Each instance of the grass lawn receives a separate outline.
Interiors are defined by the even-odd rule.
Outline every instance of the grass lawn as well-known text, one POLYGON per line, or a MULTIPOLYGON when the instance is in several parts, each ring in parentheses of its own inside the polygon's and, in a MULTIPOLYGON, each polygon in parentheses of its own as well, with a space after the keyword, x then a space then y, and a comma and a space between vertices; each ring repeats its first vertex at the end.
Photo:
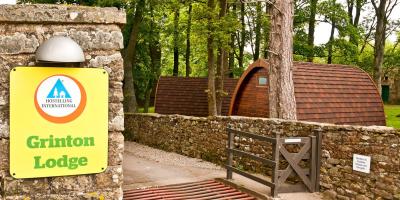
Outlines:
MULTIPOLYGON (((154 113, 155 107, 149 107, 149 109, 148 113, 154 113)), ((139 113, 144 113, 144 108, 143 107, 139 107, 138 110, 139 113)))
POLYGON ((385 105, 385 109, 386 119, 387 126, 396 128, 400 128, 400 117, 395 117, 398 115, 400 116, 400 105, 385 105))

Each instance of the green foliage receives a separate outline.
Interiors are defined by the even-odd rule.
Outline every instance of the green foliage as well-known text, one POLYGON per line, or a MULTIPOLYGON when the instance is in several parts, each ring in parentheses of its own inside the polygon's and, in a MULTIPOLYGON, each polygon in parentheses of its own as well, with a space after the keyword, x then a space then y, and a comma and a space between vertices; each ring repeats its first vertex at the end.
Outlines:
MULTIPOLYGON (((144 12, 144 16, 142 21, 140 25, 140 29, 137 43, 136 48, 136 62, 133 68, 133 74, 135 87, 136 97, 140 103, 146 101, 146 94, 154 89, 154 85, 156 84, 156 81, 160 75, 160 71, 159 66, 155 66, 151 59, 152 54, 151 50, 152 46, 156 46, 157 48, 161 48, 160 44, 159 46, 161 28, 165 24, 163 24, 165 16, 163 11, 164 7, 160 6, 159 2, 155 0, 149 2, 144 12)), ((127 21, 130 26, 125 29, 132 29, 131 26, 132 21, 127 21)), ((128 11, 130 15, 133 15, 132 10, 128 11)), ((127 31, 126 34, 130 33, 130 31, 127 31)))
POLYGON ((305 25, 307 25, 309 14, 310 16, 310 11, 309 0, 296 0, 295 3, 294 10, 295 8, 294 22, 293 20, 294 28, 295 32, 300 31, 304 31, 305 27, 305 25))
POLYGON ((328 49, 329 45, 332 45, 333 51, 333 62, 343 64, 357 64, 358 47, 349 41, 348 37, 358 32, 354 27, 350 25, 350 20, 343 4, 337 3, 333 0, 319 1, 317 7, 317 11, 322 18, 321 21, 330 24, 334 23, 339 35, 336 39, 323 45, 311 47, 307 45, 308 34, 305 29, 308 22, 309 12, 309 3, 299 0, 297 3, 296 12, 294 26, 295 33, 294 40, 294 59, 305 61, 308 55, 314 54, 315 57, 319 57, 320 61, 325 60, 328 54, 328 49))
MULTIPOLYGON (((153 106, 154 107, 149 107, 149 111, 146 113, 155 113, 155 107, 153 106)), ((145 113, 144 110, 144 109, 145 108, 141 107, 139 108, 138 109, 138 113, 145 113)))
MULTIPOLYGON (((240 77, 245 68, 240 68, 238 62, 240 33, 241 27, 245 28, 244 36, 245 40, 244 67, 252 62, 255 36, 256 4, 245 4, 245 25, 240 24, 240 3, 236 3, 236 8, 234 12, 232 1, 228 1, 229 8, 226 16, 219 20, 219 1, 215 0, 217 8, 210 10, 207 5, 207 1, 157 0, 147 0, 139 32, 138 42, 136 48, 136 62, 133 69, 137 98, 141 101, 145 100, 147 92, 152 90, 159 75, 171 76, 173 69, 173 43, 174 23, 174 13, 177 8, 180 14, 178 30, 179 64, 179 76, 185 76, 186 37, 189 1, 193 4, 190 42, 191 40, 191 49, 190 65, 192 69, 191 77, 207 77, 207 36, 211 27, 214 42, 215 54, 217 54, 216 49, 223 48, 235 54, 234 65, 232 70, 234 77, 240 77), (152 63, 150 45, 157 45, 161 50, 161 67, 154 67, 152 63), (234 47, 231 46, 231 33, 235 34, 234 47), (209 23, 208 17, 211 17, 211 23, 209 23)), ((318 0, 317 9, 317 23, 335 24, 335 35, 333 40, 324 44, 312 47, 307 44, 308 34, 308 27, 310 12, 310 0, 295 0, 294 31, 294 60, 306 61, 309 55, 314 55, 314 62, 327 63, 328 47, 332 45, 332 63, 356 65, 372 75, 374 58, 373 41, 374 29, 370 30, 370 26, 374 23, 375 13, 372 9, 369 1, 364 1, 359 26, 355 27, 349 17, 346 4, 338 0, 318 0)), ((125 47, 129 43, 137 0, 19 0, 18 3, 42 3, 65 4, 76 4, 89 6, 114 7, 123 8, 127 13, 127 22, 123 30, 125 47)), ((400 35, 395 28, 399 26, 399 22, 391 20, 387 22, 390 29, 397 33, 399 40, 394 43, 387 41, 385 50, 384 73, 389 74, 399 71, 400 61, 400 35)), ((261 17, 263 34, 269 32, 269 17, 265 12, 266 4, 262 3, 262 13, 261 17)), ((266 36, 261 35, 261 49, 267 45, 266 36)))
POLYGON ((358 58, 358 62, 357 65, 362 69, 370 74, 374 73, 373 72, 373 65, 374 51, 372 47, 371 46, 367 46, 363 52, 363 53, 360 54, 358 58))
POLYGON ((334 50, 333 59, 333 63, 337 63, 351 65, 356 65, 357 63, 358 47, 353 44, 347 40, 343 37, 334 40, 333 43, 334 50))
POLYGON ((321 58, 326 57, 326 47, 325 45, 310 47, 307 43, 307 39, 308 35, 307 34, 304 30, 302 30, 295 33, 294 38, 294 42, 293 46, 294 50, 294 60, 301 61, 305 61, 307 60, 307 56, 311 54, 312 52, 315 57, 319 57, 321 58))
MULTIPOLYGON (((229 33, 235 31, 241 27, 235 14, 230 13, 221 19, 218 19, 218 9, 213 10, 209 10, 206 3, 197 2, 193 2, 192 20, 191 49, 191 58, 190 62, 192 70, 191 76, 198 77, 207 77, 207 45, 208 23, 207 16, 213 16, 212 22, 210 25, 214 31, 211 33, 215 40, 215 49, 222 47, 228 50, 232 50, 229 45, 231 35, 229 33)), ((165 25, 161 34, 162 52, 163 56, 162 63, 162 75, 172 75, 173 59, 173 33, 174 29, 173 25, 174 15, 174 10, 171 8, 165 8, 165 25)), ((186 37, 187 20, 188 18, 187 12, 188 6, 181 3, 180 8, 179 30, 180 34, 179 39, 179 55, 180 53, 179 62, 179 76, 183 76, 185 73, 185 59, 186 37)))

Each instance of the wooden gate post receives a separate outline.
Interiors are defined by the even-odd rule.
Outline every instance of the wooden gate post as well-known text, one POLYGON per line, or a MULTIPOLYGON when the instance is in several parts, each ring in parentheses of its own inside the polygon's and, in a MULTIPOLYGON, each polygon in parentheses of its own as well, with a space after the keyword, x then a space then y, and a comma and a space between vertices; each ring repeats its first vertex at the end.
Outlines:
POLYGON ((315 187, 315 191, 318 192, 320 191, 320 171, 321 165, 322 147, 322 133, 320 132, 318 132, 316 138, 317 136, 317 152, 316 169, 316 178, 315 187))
POLYGON ((278 193, 279 185, 279 164, 280 150, 281 144, 280 139, 280 135, 278 132, 276 135, 276 141, 272 146, 273 155, 272 156, 272 160, 275 161, 275 166, 272 167, 272 182, 274 185, 271 189, 271 194, 273 197, 277 197, 278 193))
MULTIPOLYGON (((234 133, 230 131, 226 131, 228 132, 228 151, 227 166, 228 166, 232 167, 233 163, 233 153, 229 150, 232 149, 233 149, 234 137, 234 133)), ((229 168, 227 168, 227 179, 232 179, 232 170, 229 168)))
POLYGON ((316 191, 316 181, 317 173, 316 175, 317 159, 317 141, 316 136, 310 136, 311 140, 311 158, 309 164, 310 162, 310 171, 311 185, 310 192, 312 192, 312 193, 316 191))

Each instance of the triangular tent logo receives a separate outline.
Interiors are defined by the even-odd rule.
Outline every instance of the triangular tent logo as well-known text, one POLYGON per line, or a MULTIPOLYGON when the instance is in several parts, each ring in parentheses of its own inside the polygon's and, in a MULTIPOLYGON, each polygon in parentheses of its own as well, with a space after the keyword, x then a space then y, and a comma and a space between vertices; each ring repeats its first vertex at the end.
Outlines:
POLYGON ((58 79, 53 87, 50 91, 48 95, 47 94, 47 98, 71 98, 70 94, 69 93, 66 89, 64 85, 60 79, 58 79))

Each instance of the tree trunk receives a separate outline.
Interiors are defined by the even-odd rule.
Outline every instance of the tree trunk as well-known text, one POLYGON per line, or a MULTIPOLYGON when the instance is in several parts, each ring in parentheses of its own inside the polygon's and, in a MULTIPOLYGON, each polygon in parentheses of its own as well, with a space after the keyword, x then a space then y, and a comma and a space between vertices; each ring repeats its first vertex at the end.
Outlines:
MULTIPOLYGON (((225 50, 221 48, 218 48, 217 63, 217 67, 215 79, 215 83, 216 99, 216 103, 217 115, 221 115, 222 105, 223 93, 224 95, 223 86, 223 81, 224 75, 223 77, 224 69, 224 65, 223 61, 224 61, 225 50)), ((225 0, 221 0, 223 1, 225 0)))
POLYGON ((144 109, 143 113, 148 113, 149 111, 150 100, 151 98, 152 86, 150 84, 153 82, 149 80, 148 86, 147 87, 149 88, 146 88, 145 95, 144 109))
POLYGON ((243 64, 244 56, 244 49, 245 45, 246 33, 245 26, 246 28, 245 19, 245 4, 243 3, 242 2, 241 7, 240 15, 241 27, 240 38, 238 42, 239 44, 239 53, 238 60, 239 68, 244 69, 244 62, 243 64))
POLYGON ((362 7, 364 0, 356 0, 356 14, 353 22, 353 26, 356 28, 358 27, 361 14, 362 7))
POLYGON ((157 22, 155 21, 154 14, 153 5, 154 4, 150 3, 150 11, 151 15, 150 32, 149 50, 150 62, 151 66, 150 67, 152 74, 152 75, 149 79, 145 95, 145 99, 144 112, 147 114, 150 103, 151 95, 154 88, 154 83, 157 83, 159 77, 161 73, 161 55, 160 34, 159 27, 157 27, 157 22))
MULTIPOLYGON (((352 25, 354 29, 356 29, 358 28, 361 12, 362 7, 364 0, 355 0, 356 2, 355 8, 356 10, 354 18, 353 17, 354 4, 354 0, 348 0, 347 4, 348 8, 348 16, 350 21, 351 27, 352 25)), ((349 41, 353 44, 357 46, 358 46, 358 33, 350 33, 350 37, 349 41)))
POLYGON ((179 70, 179 17, 180 13, 179 8, 175 8, 174 15, 174 33, 173 38, 174 48, 173 46, 174 53, 174 57, 173 72, 173 76, 178 76, 179 70))
POLYGON ((332 63, 333 49, 334 35, 335 27, 336 29, 335 21, 332 21, 331 30, 330 37, 328 43, 328 54, 327 63, 330 64, 332 63))
MULTIPOLYGON (((221 47, 223 45, 220 40, 220 48, 219 46, 218 50, 217 67, 217 72, 215 80, 216 98, 217 115, 221 115, 222 106, 222 102, 224 94, 223 86, 224 80, 223 81, 224 76, 225 68, 224 62, 226 54, 225 53, 225 49, 221 47)), ((219 5, 220 9, 219 16, 219 20, 223 20, 226 14, 227 6, 227 0, 219 0, 219 5)))
POLYGON ((233 77, 233 71, 235 64, 235 47, 236 49, 235 42, 235 35, 233 32, 231 35, 230 46, 231 48, 229 54, 229 58, 228 69, 227 76, 231 78, 233 77))
POLYGON ((190 0, 189 4, 188 15, 187 27, 186 36, 186 56, 185 60, 186 68, 186 77, 189 77, 191 73, 190 59, 191 49, 190 37, 191 33, 191 28, 192 10, 192 4, 190 0))
POLYGON ((224 69, 223 76, 225 77, 229 77, 229 68, 228 70, 229 62, 229 55, 228 51, 225 50, 224 52, 223 59, 223 71, 224 69))
POLYGON ((124 52, 124 83, 123 87, 124 99, 124 112, 131 113, 136 112, 136 99, 134 86, 133 73, 133 69, 136 62, 136 47, 138 36, 139 31, 139 27, 142 21, 143 17, 143 10, 145 6, 145 0, 139 0, 137 4, 136 3, 136 8, 135 15, 133 20, 132 29, 130 34, 130 38, 127 46, 124 52))
POLYGON ((319 0, 311 0, 310 7, 310 16, 309 21, 308 38, 308 42, 307 40, 308 47, 310 51, 307 57, 307 61, 309 62, 313 62, 314 56, 314 42, 315 24, 315 20, 317 5, 317 1, 319 0))
MULTIPOLYGON (((232 31, 231 36, 230 44, 229 61, 228 71, 227 75, 232 78, 233 76, 233 71, 235 63, 235 52, 236 48, 235 43, 235 31, 232 31)), ((235 17, 236 15, 236 4, 232 4, 232 11, 234 15, 235 17)))
MULTIPOLYGON (((381 0, 378 8, 375 7, 377 19, 377 23, 375 37, 374 58, 374 80, 380 95, 382 92, 381 80, 382 74, 382 67, 384 59, 385 38, 386 34, 385 35, 386 29, 386 14, 385 10, 386 6, 386 0, 381 0)), ((375 0, 370 0, 373 1, 375 0)))
POLYGON ((351 23, 352 25, 353 23, 353 12, 354 4, 354 0, 347 0, 347 14, 349 19, 351 23))
POLYGON ((214 54, 214 46, 213 48, 214 40, 212 33, 213 34, 212 22, 213 14, 210 12, 213 12, 215 6, 214 5, 214 0, 208 0, 208 7, 209 11, 208 16, 208 30, 209 30, 207 38, 207 42, 208 62, 207 61, 208 69, 208 88, 207 92, 208 96, 208 112, 209 116, 216 116, 217 114, 216 100, 215 81, 215 75, 214 54))
POLYGON ((293 52, 293 8, 293 4, 291 0, 278 0, 280 1, 275 1, 274 6, 271 10, 271 28, 269 62, 270 83, 269 92, 269 109, 271 118, 279 118, 295 120, 297 119, 296 108, 296 104, 294 91, 293 74, 293 60, 292 56, 293 52))
MULTIPOLYGON (((263 58, 268 58, 269 41, 270 31, 270 24, 268 19, 268 24, 264 25, 263 28, 264 41, 263 52, 263 58)), ((265 13, 268 17, 271 7, 272 6, 268 3, 266 3, 266 6, 265 13)))
POLYGON ((261 36, 262 16, 262 11, 261 2, 257 2, 256 9, 256 20, 255 35, 256 33, 255 40, 255 48, 253 56, 253 61, 255 61, 259 59, 260 51, 261 36))

